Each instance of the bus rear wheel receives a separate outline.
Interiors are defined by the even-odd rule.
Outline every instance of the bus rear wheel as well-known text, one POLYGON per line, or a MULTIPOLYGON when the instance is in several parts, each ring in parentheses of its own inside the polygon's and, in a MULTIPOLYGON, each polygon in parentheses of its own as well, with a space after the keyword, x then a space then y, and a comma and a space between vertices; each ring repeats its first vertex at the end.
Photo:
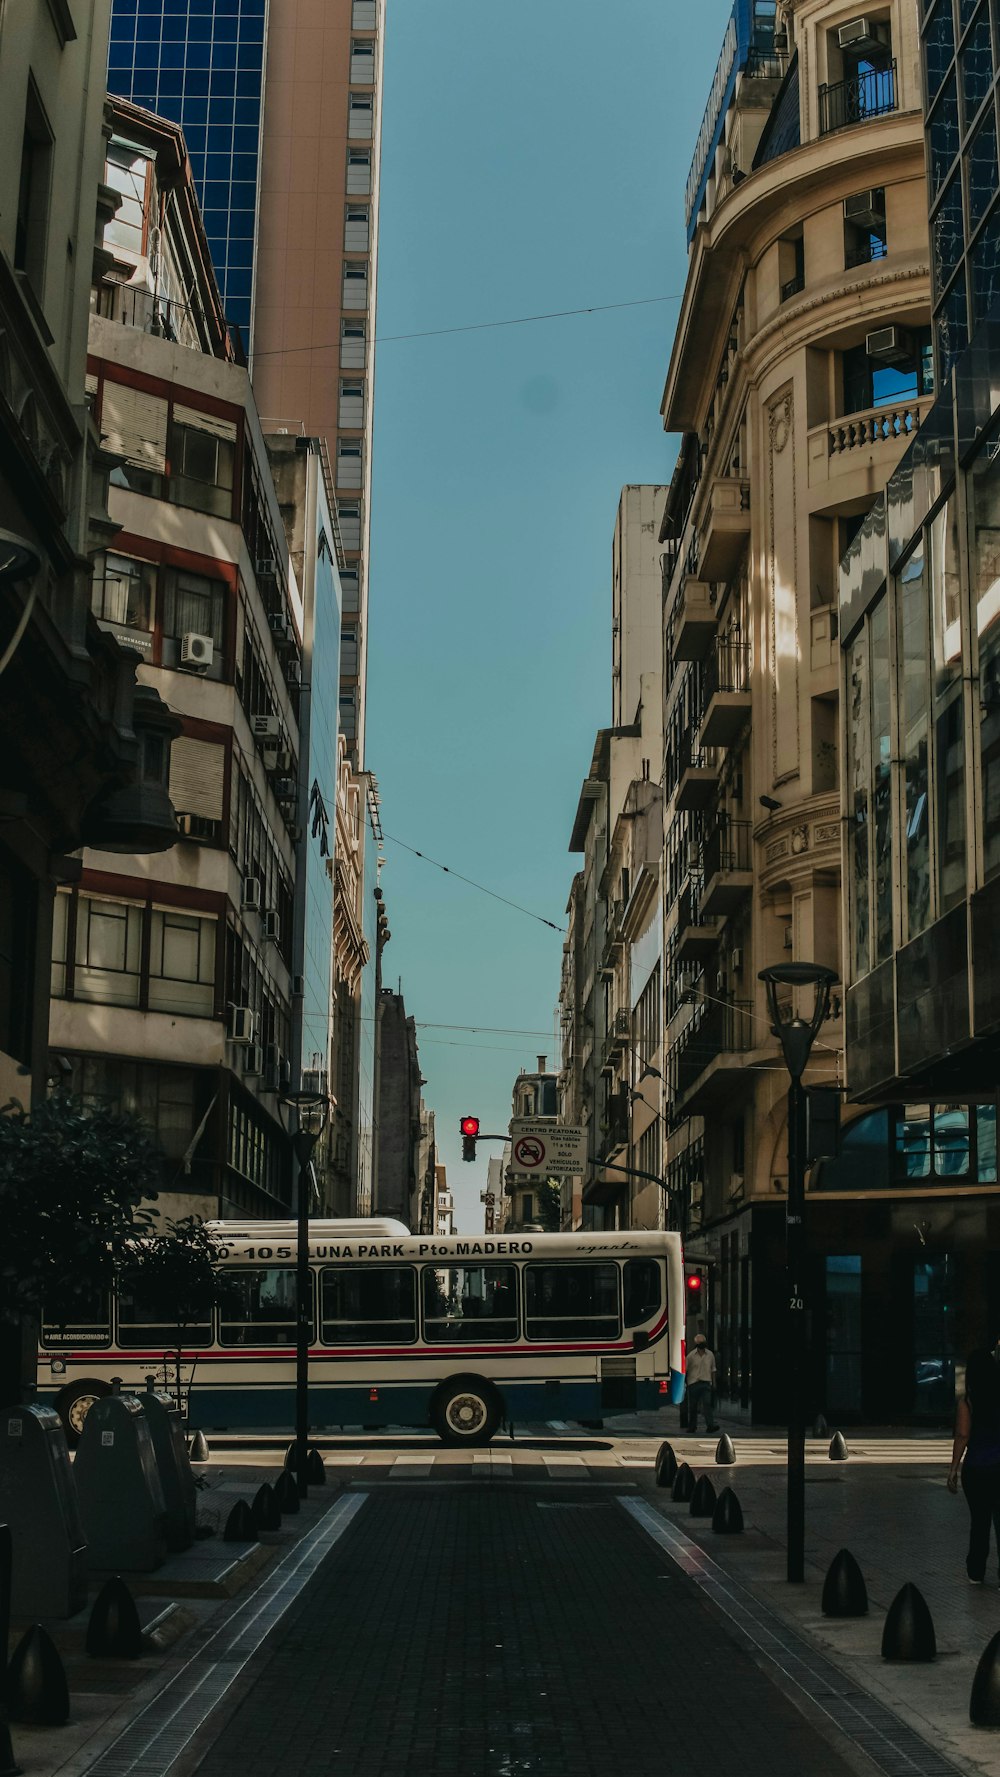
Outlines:
POLYGON ((54 1405, 62 1422, 69 1447, 74 1449, 79 1443, 86 1417, 94 1401, 111 1393, 110 1385, 100 1380, 84 1379, 68 1385, 57 1395, 54 1405))
POLYGON ((501 1404, 494 1388, 480 1377, 472 1375, 452 1378, 441 1387, 431 1403, 431 1422, 442 1443, 453 1446, 480 1446, 490 1442, 500 1424, 501 1404))

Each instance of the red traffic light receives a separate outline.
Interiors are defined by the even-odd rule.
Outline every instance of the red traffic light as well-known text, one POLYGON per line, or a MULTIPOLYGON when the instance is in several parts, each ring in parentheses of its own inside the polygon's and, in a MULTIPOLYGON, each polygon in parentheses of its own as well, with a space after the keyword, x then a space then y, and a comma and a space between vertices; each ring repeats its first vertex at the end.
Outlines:
POLYGON ((688 1290, 693 1293, 697 1293, 701 1291, 702 1287, 702 1277, 699 1273, 688 1274, 686 1281, 688 1290))
POLYGON ((480 1118, 473 1116, 463 1116, 460 1121, 460 1130, 462 1135, 467 1138, 471 1137, 474 1138, 478 1135, 480 1127, 480 1118))

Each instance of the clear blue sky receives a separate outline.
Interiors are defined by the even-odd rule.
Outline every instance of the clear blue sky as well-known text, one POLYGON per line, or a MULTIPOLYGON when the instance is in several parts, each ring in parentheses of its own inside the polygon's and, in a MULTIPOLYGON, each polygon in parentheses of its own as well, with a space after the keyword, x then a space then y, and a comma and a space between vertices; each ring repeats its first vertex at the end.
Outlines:
MULTIPOLYGON (((668 481, 676 446, 662 432, 659 411, 677 301, 488 331, 394 341, 385 336, 679 293, 686 270, 682 192, 732 0, 508 0, 500 7, 460 0, 388 0, 383 124, 367 761, 380 780, 385 831, 561 925, 574 868, 567 842, 598 727, 610 721, 611 534, 622 484, 668 481)), ((459 1115, 478 1113, 486 1130, 506 1130, 514 1075, 543 1051, 558 1065, 554 1023, 562 937, 435 870, 387 839, 383 883, 392 936, 384 957, 385 986, 401 980, 408 1010, 418 1020, 421 1064, 462 1231, 481 1228, 487 1151, 474 1166, 460 1162, 459 1115), (429 1024, 518 1028, 520 1035, 428 1028, 429 1024)))

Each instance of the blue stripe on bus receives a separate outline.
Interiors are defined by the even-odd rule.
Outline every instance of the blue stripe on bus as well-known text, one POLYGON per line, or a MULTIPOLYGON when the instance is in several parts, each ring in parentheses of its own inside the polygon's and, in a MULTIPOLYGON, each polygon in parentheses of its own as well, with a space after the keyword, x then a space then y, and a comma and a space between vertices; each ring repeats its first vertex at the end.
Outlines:
MULTIPOLYGON (((428 1426, 430 1403, 438 1385, 379 1384, 374 1402, 367 1386, 325 1387, 309 1386, 310 1418, 313 1429, 351 1425, 382 1427, 392 1425, 428 1426)), ((263 1389, 244 1386, 230 1391, 209 1386, 193 1391, 190 1402, 191 1424, 205 1430, 281 1428, 293 1426, 295 1414, 295 1388, 280 1385, 263 1389)), ((561 1381, 555 1386, 544 1380, 533 1382, 517 1379, 495 1383, 502 1398, 506 1417, 512 1421, 544 1420, 554 1416, 572 1419, 596 1419, 632 1410, 621 1406, 603 1406, 600 1381, 561 1381)), ((641 1378, 636 1381, 636 1411, 653 1411, 683 1397, 683 1378, 679 1372, 671 1372, 671 1395, 661 1393, 657 1378, 641 1378)))

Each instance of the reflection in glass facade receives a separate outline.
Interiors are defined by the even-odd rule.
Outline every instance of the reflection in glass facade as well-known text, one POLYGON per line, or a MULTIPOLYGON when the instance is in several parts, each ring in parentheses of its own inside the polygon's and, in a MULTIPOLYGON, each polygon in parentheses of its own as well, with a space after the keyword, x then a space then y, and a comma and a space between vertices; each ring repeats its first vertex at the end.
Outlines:
POLYGON ((113 0, 108 77, 109 90, 180 124, 184 132, 227 319, 241 328, 245 342, 249 340, 261 129, 265 31, 267 0, 113 0))
POLYGON ((934 317, 939 376, 943 378, 1000 296, 1000 208, 997 151, 997 75, 1000 70, 1000 13, 991 14, 989 0, 922 0, 934 317))
POLYGON ((311 647, 306 654, 310 682, 308 780, 310 787, 310 810, 305 849, 306 865, 303 984, 302 1070, 329 1070, 332 1013, 333 897, 332 876, 338 759, 337 730, 341 622, 340 589, 332 543, 332 524, 322 487, 319 494, 311 647))

